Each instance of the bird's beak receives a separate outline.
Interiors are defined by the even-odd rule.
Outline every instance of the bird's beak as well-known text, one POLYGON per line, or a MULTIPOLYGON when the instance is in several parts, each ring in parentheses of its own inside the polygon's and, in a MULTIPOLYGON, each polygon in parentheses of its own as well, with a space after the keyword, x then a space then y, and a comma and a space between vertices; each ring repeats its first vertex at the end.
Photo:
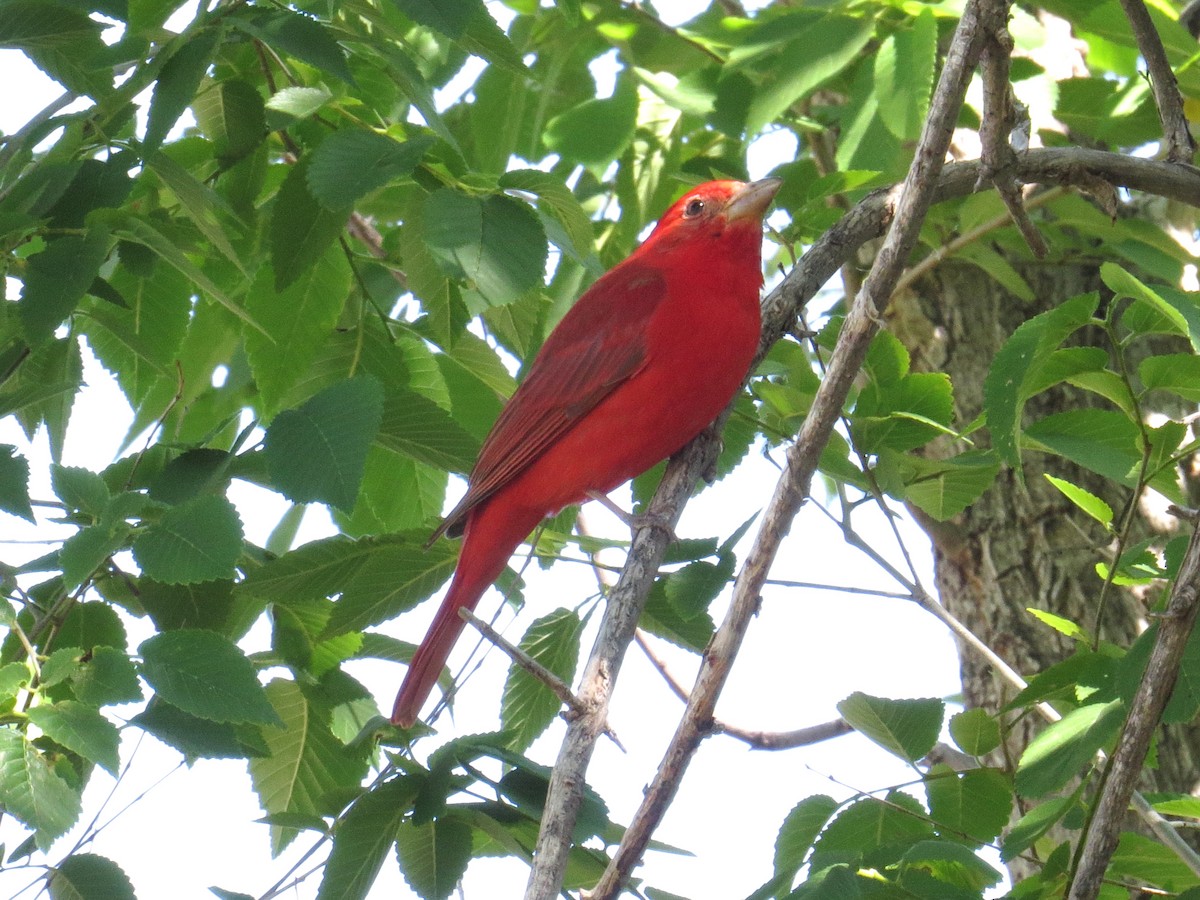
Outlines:
POLYGON ((757 222, 761 220, 765 212, 782 185, 782 179, 770 177, 743 185, 731 198, 726 206, 725 215, 727 223, 745 219, 752 219, 757 222))

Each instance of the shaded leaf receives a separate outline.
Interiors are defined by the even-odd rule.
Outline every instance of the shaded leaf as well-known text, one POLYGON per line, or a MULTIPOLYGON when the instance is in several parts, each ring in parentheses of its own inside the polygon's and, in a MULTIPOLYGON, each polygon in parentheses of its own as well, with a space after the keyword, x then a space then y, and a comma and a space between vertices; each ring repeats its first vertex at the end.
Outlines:
POLYGON ((938 699, 893 700, 870 696, 857 691, 838 704, 838 710, 848 723, 875 743, 904 760, 914 762, 927 755, 936 741, 941 728, 945 704, 938 699))
POLYGON ((285 496, 297 503, 324 502, 348 512, 353 509, 362 477, 369 445, 378 431, 383 405, 383 391, 377 379, 367 376, 335 383, 308 400, 298 408, 281 412, 268 428, 265 441, 265 453, 272 481, 285 496))
POLYGON ((418 782, 413 779, 395 778, 372 789, 357 799, 343 817, 334 835, 333 846, 326 864, 317 896, 318 900, 354 900, 367 897, 415 797, 418 782))
POLYGON ((54 868, 48 880, 48 891, 52 900, 136 900, 133 887, 128 877, 118 864, 110 859, 95 854, 83 853, 72 853, 54 868))
POLYGON ((312 194, 322 206, 331 211, 343 210, 376 189, 409 175, 435 141, 431 136, 423 135, 401 142, 374 131, 347 128, 336 131, 325 139, 314 151, 307 172, 307 183, 312 194))
POLYGON ((51 739, 84 758, 101 766, 115 776, 118 772, 119 762, 118 746, 120 738, 116 727, 93 707, 72 700, 64 700, 53 704, 41 704, 28 710, 29 719, 51 739))
POLYGON ((195 716, 221 723, 241 723, 278 724, 279 720, 263 691, 253 667, 240 649, 227 638, 214 632, 197 629, 178 629, 156 635, 141 644, 139 650, 142 657, 141 674, 164 700, 195 716))
POLYGON ((461 879, 471 858, 472 829, 466 824, 453 818, 442 818, 421 826, 406 822, 396 830, 396 848, 402 874, 409 885, 423 900, 446 900, 461 879))
POLYGON ((168 509, 159 520, 146 528, 133 544, 134 557, 145 574, 158 581, 170 584, 183 584, 231 578, 243 546, 241 521, 234 506, 222 496, 206 495, 168 509))
MULTIPOLYGON (((510 668, 504 689, 501 711, 501 724, 510 738, 509 747, 523 753, 554 719, 562 705, 558 697, 542 682, 524 669, 514 664, 510 668)), ((559 609, 531 623, 518 645, 525 653, 570 685, 574 676, 579 654, 580 640, 584 622, 573 610, 559 609)))

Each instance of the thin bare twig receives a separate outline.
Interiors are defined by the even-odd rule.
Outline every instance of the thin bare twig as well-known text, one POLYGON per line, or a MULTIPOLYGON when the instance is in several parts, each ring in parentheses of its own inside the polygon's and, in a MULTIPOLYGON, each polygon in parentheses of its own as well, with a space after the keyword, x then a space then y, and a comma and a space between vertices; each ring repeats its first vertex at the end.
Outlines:
MULTIPOLYGON (((609 606, 584 674, 580 696, 591 712, 570 723, 554 769, 526 898, 555 898, 562 879, 587 768, 603 720, 595 711, 605 713, 612 683, 666 547, 666 536, 657 529, 644 529, 634 536, 626 571, 609 597, 609 606)), ((895 214, 899 188, 878 190, 859 203, 814 244, 799 263, 763 301, 763 330, 758 359, 795 324, 798 312, 866 241, 879 237, 895 214)), ((1187 167, 1102 151, 1076 148, 1034 149, 1017 157, 1015 175, 1021 182, 1068 185, 1102 182, 1175 199, 1200 208, 1200 171, 1187 167)), ((701 472, 716 458, 717 444, 709 430, 672 459, 651 509, 675 521, 701 472)), ((941 202, 978 192, 978 161, 947 164, 937 178, 932 201, 941 202)))
MULTIPOLYGON (((459 610, 459 615, 481 633, 485 638, 496 646, 518 665, 544 684, 576 715, 584 714, 585 706, 572 691, 569 685, 518 647, 510 642, 486 622, 475 615, 471 610, 464 608, 459 610)), ((606 728, 606 734, 620 747, 620 742, 611 728, 606 728)))
POLYGON ((1189 129, 1179 88, 1158 33, 1142 0, 1119 0, 1129 22, 1141 55, 1146 62, 1166 145, 1166 159, 1170 162, 1191 164, 1196 148, 1189 129))
MULTIPOLYGON (((1106 868, 1117 845, 1122 821, 1141 773, 1150 744, 1179 673, 1183 654, 1200 610, 1200 531, 1193 531, 1165 611, 1159 619, 1158 633, 1141 681, 1131 702, 1124 727, 1108 763, 1103 785, 1083 842, 1083 849, 1069 894, 1070 900, 1093 900, 1098 895, 1106 868)), ((1195 869, 1195 854, 1184 858, 1195 869)))
POLYGON ((984 41, 980 61, 983 78, 983 113, 980 129, 983 168, 981 178, 993 184, 1034 256, 1039 259, 1044 258, 1048 251, 1046 244, 1029 217, 1013 172, 1015 153, 1010 142, 1016 119, 1010 74, 1013 39, 1007 28, 1008 5, 1004 4, 983 28, 984 41))
POLYGON ((614 897, 626 883, 679 786, 692 756, 712 727, 713 710, 751 618, 759 603, 759 596, 780 545, 808 492, 822 451, 830 436, 896 283, 917 240, 921 224, 931 203, 966 89, 979 56, 982 40, 981 17, 999 6, 994 0, 973 0, 966 6, 955 33, 915 155, 899 196, 894 219, 873 266, 844 324, 825 376, 795 444, 788 452, 786 467, 765 514, 749 556, 738 575, 730 609, 707 648, 688 705, 656 775, 613 858, 591 895, 596 900, 614 897))

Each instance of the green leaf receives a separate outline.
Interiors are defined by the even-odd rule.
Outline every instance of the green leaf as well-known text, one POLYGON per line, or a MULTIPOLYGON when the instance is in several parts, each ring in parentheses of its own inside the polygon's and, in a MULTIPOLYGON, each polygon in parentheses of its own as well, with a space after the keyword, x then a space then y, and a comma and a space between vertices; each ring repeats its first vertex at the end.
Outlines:
POLYGON ((619 78, 612 97, 604 99, 588 99, 546 122, 543 140, 547 148, 572 161, 599 168, 606 166, 621 155, 633 139, 638 110, 638 98, 635 80, 628 78, 619 78))
POLYGON ((1030 847, 1079 803, 1077 795, 1062 798, 1054 798, 1032 808, 1017 821, 1004 837, 1001 849, 1001 859, 1006 861, 1014 859, 1030 847))
MULTIPOLYGON (((562 705, 558 697, 542 682, 524 669, 514 664, 510 668, 504 689, 501 711, 501 724, 509 739, 508 746, 516 752, 524 752, 554 719, 562 705)), ((525 653, 570 685, 575 673, 584 623, 575 611, 559 609, 533 622, 518 645, 525 653)))
POLYGON ((49 761, 14 728, 0 728, 0 807, 35 831, 37 846, 44 851, 48 850, 55 839, 65 833, 78 819, 81 809, 80 794, 55 772, 49 761))
POLYGON ((1047 611, 1034 608, 1026 608, 1028 612, 1035 618, 1059 632, 1065 636, 1085 644, 1091 644, 1091 638, 1087 631, 1076 623, 1066 618, 1047 611))
POLYGON ((279 720, 258 681, 254 668, 242 652, 227 638, 214 632, 197 629, 179 629, 155 635, 140 645, 142 676, 164 700, 195 716, 220 723, 278 724, 279 720))
POLYGON ((824 829, 809 859, 810 870, 817 871, 835 863, 857 863, 877 848, 893 845, 912 844, 920 840, 935 838, 932 826, 927 820, 925 811, 915 799, 899 791, 892 791, 883 799, 868 797, 852 802, 824 829))
POLYGON ((809 23, 799 37, 784 46, 777 62, 769 69, 769 79, 756 92, 747 114, 746 133, 755 133, 784 113, 789 107, 841 72, 861 57, 861 52, 873 35, 873 23, 870 18, 827 15, 809 23))
POLYGON ((265 757, 269 752, 260 734, 249 726, 220 723, 194 716, 164 701, 156 696, 142 712, 130 719, 130 724, 140 728, 177 750, 189 760, 204 758, 223 759, 265 757))
POLYGON ((170 584, 183 584, 231 578, 243 547, 242 526, 237 511, 226 498, 214 495, 206 495, 167 510, 158 521, 147 527, 133 544, 134 557, 144 574, 158 581, 170 584))
POLYGON ((374 190, 409 176, 435 141, 431 136, 423 135, 401 142, 380 133, 363 129, 345 128, 330 134, 313 153, 307 176, 308 189, 320 204, 330 211, 344 210, 374 190))
POLYGON ((85 853, 73 853, 54 869, 48 880, 48 891, 52 900, 135 900, 135 894, 129 878, 116 862, 98 855, 85 853))
POLYGON ((901 496, 938 521, 946 521, 961 513, 993 484, 1000 465, 994 453, 970 451, 945 460, 929 459, 885 449, 878 457, 876 475, 881 486, 890 493, 901 496))
POLYGON ((502 195, 492 195, 481 199, 441 187, 427 198, 423 212, 424 236, 429 249, 446 274, 467 278, 490 305, 501 305, 515 300, 541 284, 548 252, 544 232, 533 211, 524 203, 502 195))
MULTIPOLYGON (((270 756, 251 760, 249 766, 252 782, 263 808, 268 814, 293 813, 322 816, 335 815, 341 811, 341 798, 357 792, 367 768, 366 757, 357 758, 329 730, 329 711, 309 701, 296 683, 277 679, 267 685, 266 694, 285 727, 264 729, 264 735, 270 751, 270 756)), ((272 852, 276 855, 298 834, 294 828, 272 824, 271 831, 272 852)))
POLYGON ((860 692, 856 692, 838 704, 838 710, 849 724, 873 742, 906 761, 915 762, 928 754, 936 741, 943 721, 944 703, 936 699, 894 700, 869 696, 860 692))
POLYGON ((420 532, 357 540, 335 537, 307 544, 250 573, 237 589, 259 599, 285 604, 341 595, 325 631, 327 635, 339 634, 377 624, 414 606, 437 590, 452 574, 457 554, 456 548, 449 542, 438 542, 426 550, 423 546, 428 534, 420 532))
POLYGON ((86 659, 80 662, 72 677, 72 687, 78 700, 92 706, 96 706, 141 701, 142 691, 133 663, 124 651, 108 646, 95 646, 88 654, 86 659))
POLYGON ((0 444, 0 510, 37 524, 32 508, 28 491, 29 465, 28 461, 18 453, 16 447, 8 444, 0 444))
POLYGON ((1141 460, 1138 444, 1140 433, 1137 425, 1123 413, 1110 410, 1094 409, 1074 409, 1046 416, 1025 429, 1023 446, 1056 454, 1105 477, 1126 485, 1134 484, 1136 469, 1141 460))
POLYGON ((1090 322, 1099 301, 1098 295, 1093 293, 1072 298, 1053 309, 1033 317, 1019 326, 994 357, 984 384, 984 406, 994 446, 1002 461, 1020 470, 1019 439, 1024 402, 1028 399, 1027 385, 1037 380, 1038 372, 1066 337, 1090 322))
POLYGON ((353 509, 362 477, 368 449, 378 430, 383 409, 383 390, 375 378, 366 376, 335 383, 311 398, 298 408, 281 412, 266 431, 265 452, 272 481, 285 496, 296 503, 323 502, 348 512, 353 509))
POLYGON ((1107 528, 1111 527, 1113 516, 1113 512, 1110 506, 1100 498, 1081 488, 1063 479, 1044 473, 1044 477, 1076 506, 1107 528))
POLYGON ((326 862, 317 900, 356 900, 367 897, 415 797, 418 784, 417 780, 403 777, 385 782, 359 797, 345 814, 334 835, 332 850, 326 862))
POLYGON ((236 215, 222 197, 165 153, 157 152, 148 155, 146 164, 179 201, 181 209, 211 243, 245 275, 246 270, 239 255, 232 245, 226 232, 227 227, 236 236, 242 226, 236 215))
POLYGON ((577 254, 585 258, 593 252, 594 239, 592 222, 574 194, 560 179, 547 173, 531 169, 519 169, 506 172, 500 178, 498 183, 501 188, 531 193, 537 197, 539 210, 551 216, 561 225, 577 254))
POLYGON ((116 777, 119 766, 119 734, 116 727, 92 707, 75 701, 65 700, 52 704, 44 704, 33 707, 28 711, 29 719, 49 737, 66 748, 99 765, 116 777))
POLYGON ((66 47, 84 37, 93 36, 98 37, 101 29, 100 23, 89 18, 83 10, 55 3, 38 0, 11 0, 0 7, 0 47, 24 50, 36 50, 54 47, 66 47))
POLYGON ((394 0, 395 4, 404 14, 415 22, 432 28, 451 38, 458 38, 463 35, 471 19, 483 6, 478 0, 394 0))
POLYGON ((712 603, 729 582, 733 574, 733 559, 731 555, 719 564, 703 561, 695 561, 664 577, 664 588, 667 599, 682 618, 686 620, 706 611, 712 603))
POLYGON ((774 870, 776 877, 787 882, 788 887, 805 862, 809 852, 822 830, 841 804, 828 795, 812 795, 798 802, 785 818, 776 837, 774 852, 774 870))
POLYGON ((989 842, 996 838, 1008 823, 1013 808, 1013 794, 1011 784, 1002 771, 992 768, 981 768, 958 772, 940 764, 931 769, 925 778, 931 817, 944 836, 952 840, 966 839, 981 844, 989 842))
MULTIPOLYGON (((1180 663, 1179 673, 1162 716, 1162 722, 1169 724, 1183 724, 1193 721, 1200 710, 1200 630, 1193 630, 1188 637, 1180 663)), ((1158 638, 1159 624, 1155 622, 1140 635, 1120 662, 1117 681, 1119 693, 1127 703, 1132 701, 1143 675, 1152 649, 1158 638)))
POLYGON ((453 417, 437 404, 415 391, 394 388, 385 395, 383 412, 378 431, 377 442, 381 446, 436 468, 461 473, 470 472, 479 451, 479 441, 463 429, 453 417))
POLYGON ((172 54, 163 67, 156 82, 149 107, 146 130, 143 140, 143 154, 147 155, 158 148, 194 97, 207 68, 212 64, 214 53, 222 37, 222 29, 218 27, 204 29, 186 39, 172 54))
POLYGON ((1108 744, 1117 734, 1124 719, 1125 709, 1122 701, 1114 700, 1107 703, 1095 703, 1072 710, 1059 721, 1049 726, 1032 740, 1021 756, 1015 776, 1015 785, 1018 792, 1027 797, 1040 797, 1062 787, 1093 761, 1096 751, 1108 744))
MULTIPOLYGON (((313 157, 305 156, 292 167, 279 189, 272 208, 269 236, 275 291, 281 293, 321 260, 325 259, 327 267, 333 264, 327 253, 342 232, 351 211, 349 207, 338 210, 330 210, 321 205, 309 190, 307 172, 313 157)), ((337 299, 339 310, 344 297, 343 290, 337 299)), ((294 315, 294 310, 283 304, 288 313, 294 315)))
POLYGON ((925 7, 912 19, 910 28, 886 36, 875 55, 874 64, 876 92, 884 101, 879 104, 879 115, 886 126, 899 140, 912 141, 918 138, 927 116, 935 68, 938 31, 933 9, 925 7))
POLYGON ((999 725, 995 718, 982 708, 972 708, 954 715, 949 719, 949 729, 951 736, 959 748, 968 754, 977 757, 985 755, 999 746, 1001 738, 999 725))
POLYGON ((943 841, 926 840, 916 843, 905 851, 901 864, 900 885, 907 888, 910 896, 947 897, 981 896, 986 889, 1000 882, 1003 875, 965 847, 943 841))
POLYGON ((443 818, 424 825, 415 825, 410 821, 401 825, 396 831, 396 848, 401 871, 407 883, 423 900, 445 900, 453 891, 461 879, 471 858, 472 842, 472 829, 465 823, 452 818, 443 818))
POLYGON ((1148 390, 1161 389, 1170 391, 1185 399, 1193 402, 1200 401, 1200 356, 1189 354, 1168 354, 1146 358, 1139 366, 1138 373, 1144 387, 1148 390))
POLYGON ((1176 892, 1196 887, 1200 881, 1185 862, 1170 848, 1159 842, 1131 832, 1121 833, 1118 845, 1111 858, 1106 876, 1124 881, 1145 882, 1171 892, 1176 892))
POLYGON ((297 381, 310 367, 335 327, 349 293, 353 275, 345 256, 338 247, 330 247, 320 258, 309 260, 308 271, 296 275, 285 289, 278 289, 278 272, 273 285, 270 271, 264 266, 250 289, 247 306, 261 326, 261 331, 245 331, 246 350, 260 395, 260 405, 265 416, 273 415, 297 381))
POLYGON ((120 216, 114 216, 114 236, 138 243, 150 249, 218 303, 254 329, 261 331, 261 327, 250 314, 222 290, 173 243, 147 221, 122 212, 120 216))
POLYGON ((655 582, 648 597, 639 625, 651 633, 679 646, 700 654, 711 638, 716 628, 711 617, 707 612, 701 612, 686 619, 667 598, 664 582, 660 579, 655 582))
POLYGON ((340 79, 350 85, 355 83, 348 65, 345 52, 334 37, 330 29, 322 23, 308 16, 283 9, 273 9, 268 12, 259 7, 253 7, 251 15, 230 17, 234 26, 273 47, 340 79))
POLYGON ((38 344, 50 339, 56 329, 74 310, 95 279, 108 254, 110 241, 107 231, 100 228, 91 228, 83 235, 64 235, 48 242, 44 250, 28 258, 26 271, 22 274, 23 287, 18 309, 24 333, 30 344, 38 344))
POLYGON ((1127 297, 1147 303, 1156 310, 1172 324, 1177 335, 1189 337, 1190 333, 1187 320, 1182 313, 1160 295, 1115 263, 1106 262, 1101 264, 1100 270, 1101 278, 1108 287, 1113 291, 1117 298, 1127 297))
POLYGON ((271 96, 264 104, 267 110, 283 114, 294 120, 306 119, 321 109, 334 95, 323 85, 309 87, 305 86, 295 86, 283 88, 271 96))
POLYGON ((146 612, 160 631, 182 628, 198 628, 221 632, 226 627, 233 609, 232 580, 211 581, 185 585, 162 584, 144 576, 139 581, 139 598, 146 612))
POLYGON ((60 549, 59 557, 62 568, 64 589, 73 591, 88 580, 97 569, 116 552, 125 548, 130 529, 122 523, 111 530, 105 526, 91 526, 84 528, 66 540, 60 549))
POLYGON ((51 485, 55 494, 68 509, 81 512, 93 518, 99 518, 108 506, 110 499, 109 489, 101 476, 81 467, 69 467, 51 464, 51 485))
POLYGON ((198 125, 213 144, 213 154, 224 171, 249 155, 265 139, 267 132, 264 101, 255 86, 245 79, 233 78, 218 82, 198 96, 193 106, 198 125))

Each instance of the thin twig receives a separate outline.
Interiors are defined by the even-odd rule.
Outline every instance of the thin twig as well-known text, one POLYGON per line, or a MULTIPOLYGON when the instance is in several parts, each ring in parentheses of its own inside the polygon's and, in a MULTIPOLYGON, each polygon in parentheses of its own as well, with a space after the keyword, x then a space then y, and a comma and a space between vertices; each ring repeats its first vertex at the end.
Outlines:
MULTIPOLYGON (((880 236, 894 216, 899 189, 879 189, 860 202, 813 245, 800 262, 763 301, 763 332, 757 362, 795 324, 797 313, 865 242, 880 236)), ((1015 176, 1022 182, 1067 185, 1099 181, 1162 196, 1200 207, 1200 173, 1191 168, 1103 151, 1075 148, 1034 149, 1017 157, 1015 176)), ((588 764, 601 727, 594 712, 570 723, 553 771, 526 898, 555 897, 563 875, 588 764)), ((604 712, 611 686, 666 547, 666 537, 656 529, 646 529, 634 536, 625 572, 610 596, 601 629, 585 671, 580 698, 604 712)), ((700 473, 710 465, 718 450, 711 431, 704 433, 672 460, 651 506, 654 511, 677 518, 700 473)), ((977 193, 978 161, 948 164, 934 180, 933 202, 942 202, 977 193)))
MULTIPOLYGON (((1094 900, 1100 890, 1104 873, 1116 848, 1123 818, 1128 808, 1153 737, 1179 674, 1184 651, 1200 610, 1200 531, 1194 530, 1164 613, 1159 619, 1159 629, 1139 686, 1130 704, 1127 719, 1107 766, 1106 776, 1083 842, 1083 850, 1069 893, 1070 900, 1094 900)), ((1182 857, 1200 875, 1195 854, 1182 857)))
POLYGON ((1016 119, 1010 74, 1013 39, 1007 28, 1008 9, 1007 4, 995 11, 993 17, 983 28, 984 40, 980 61, 983 78, 983 113, 979 132, 983 167, 981 178, 992 183, 1034 256, 1039 259, 1044 258, 1049 249, 1029 217, 1013 173, 1015 154, 1010 142, 1016 119))
POLYGON ((956 29, 915 155, 897 202, 894 221, 842 329, 830 363, 797 440, 788 453, 786 469, 767 508, 753 546, 735 582, 731 607, 707 648, 686 710, 658 771, 613 858, 592 893, 593 900, 607 900, 620 892, 641 858, 651 836, 674 797, 691 758, 711 728, 713 711, 750 620, 759 605, 760 593, 780 545, 809 490, 821 454, 842 411, 843 406, 898 279, 917 240, 926 211, 934 200, 934 190, 981 46, 980 13, 995 9, 996 2, 973 0, 966 7, 956 29))
POLYGON ((1189 129, 1179 88, 1158 33, 1142 0, 1119 0, 1129 22, 1141 55, 1146 62, 1167 149, 1166 158, 1169 162, 1191 164, 1196 148, 1189 129))

